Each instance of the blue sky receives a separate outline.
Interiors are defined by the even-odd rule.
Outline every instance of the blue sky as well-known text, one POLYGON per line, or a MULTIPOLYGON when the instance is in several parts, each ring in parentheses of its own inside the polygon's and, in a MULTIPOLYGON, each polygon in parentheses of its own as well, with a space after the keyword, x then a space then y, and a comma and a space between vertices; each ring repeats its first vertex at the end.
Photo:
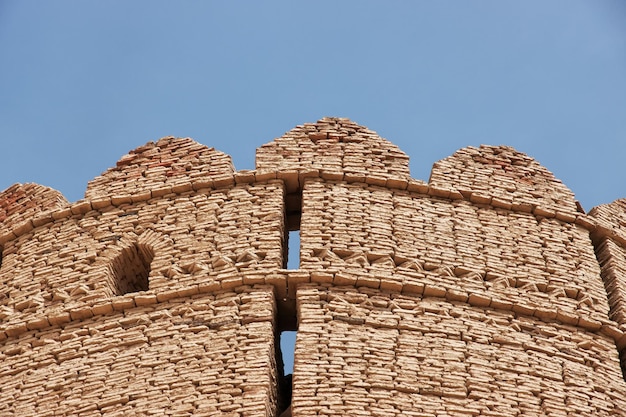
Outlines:
POLYGON ((315 121, 324 116, 348 117, 392 141, 410 156, 412 176, 427 181, 432 163, 467 145, 507 144, 534 157, 572 189, 585 209, 626 196, 626 20, 626 4, 623 0, 339 1, 292 2, 142 1, 0 1, 0 191, 17 182, 36 182, 60 190, 71 202, 82 198, 87 182, 111 166, 125 153, 151 140, 170 135, 187 136, 232 155, 237 170, 254 168, 254 149, 301 123, 315 121))
POLYGON ((314 121, 324 116, 345 116, 376 131, 402 148, 411 158, 412 176, 427 180, 432 163, 467 145, 508 144, 536 158, 573 190, 586 209, 626 196, 623 165, 626 149, 626 4, 623 0, 477 1, 318 1, 314 2, 120 1, 0 1, 0 142, 3 157, 0 167, 0 191, 16 182, 36 182, 61 190, 71 202, 82 198, 87 181, 113 165, 126 151, 166 135, 187 136, 232 155, 237 169, 253 168, 255 149, 300 123, 314 121))

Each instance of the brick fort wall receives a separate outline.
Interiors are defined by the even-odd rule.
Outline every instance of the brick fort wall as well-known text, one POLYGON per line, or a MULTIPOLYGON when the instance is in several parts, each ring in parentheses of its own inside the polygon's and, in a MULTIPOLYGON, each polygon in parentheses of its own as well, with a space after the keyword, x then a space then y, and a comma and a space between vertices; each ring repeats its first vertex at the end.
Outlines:
POLYGON ((508 146, 467 147, 434 164, 429 182, 411 179, 407 154, 372 131, 343 118, 326 118, 299 126, 256 150, 256 170, 235 171, 230 156, 186 138, 164 138, 133 150, 87 186, 84 199, 70 204, 59 192, 37 184, 17 184, 0 193, 0 415, 37 416, 193 415, 198 416, 515 416, 605 416, 626 415, 626 199, 600 206, 585 213, 566 186, 532 158, 508 146), (292 379, 285 379, 279 341, 284 330, 297 330, 292 379), (300 233, 299 269, 287 269, 289 231, 300 233))

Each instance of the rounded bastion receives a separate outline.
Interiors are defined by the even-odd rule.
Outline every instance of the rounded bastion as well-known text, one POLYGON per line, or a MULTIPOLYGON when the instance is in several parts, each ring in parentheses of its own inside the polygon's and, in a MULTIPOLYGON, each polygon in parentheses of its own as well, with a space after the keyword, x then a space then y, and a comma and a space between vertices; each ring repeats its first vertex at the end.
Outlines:
POLYGON ((17 184, 0 193, 0 414, 27 416, 191 415, 196 416, 391 416, 626 415, 626 203, 622 199, 584 213, 571 190, 530 156, 507 146, 467 147, 434 164, 429 182, 411 178, 407 154, 375 132, 344 118, 326 118, 299 126, 257 149, 255 170, 236 171, 228 155, 186 138, 167 137, 134 149, 87 185, 84 199, 70 204, 59 192, 37 184, 17 184), (292 377, 285 376, 279 336, 285 330, 297 331, 292 377), (300 234, 299 267, 288 269, 290 231, 300 234))

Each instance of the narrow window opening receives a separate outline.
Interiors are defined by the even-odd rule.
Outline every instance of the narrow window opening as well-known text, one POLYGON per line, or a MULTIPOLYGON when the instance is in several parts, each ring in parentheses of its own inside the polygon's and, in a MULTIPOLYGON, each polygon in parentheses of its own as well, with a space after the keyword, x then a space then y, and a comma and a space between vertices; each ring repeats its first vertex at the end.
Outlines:
POLYGON ((278 412, 279 417, 287 416, 291 416, 290 409, 292 398, 293 374, 294 363, 295 345, 297 331, 293 330, 284 330, 279 333, 277 344, 278 392, 278 412))
MULTIPOLYGON (((285 298, 277 300, 277 318, 275 339, 278 386, 278 417, 291 417, 292 380, 295 357, 295 345, 298 325, 297 320, 296 304, 294 295, 295 289, 288 288, 288 293, 293 292, 285 298)), ((285 196, 284 207, 284 222, 285 227, 283 245, 283 269, 296 270, 300 268, 300 228, 302 212, 302 189, 293 185, 285 196)))
POLYGON ((111 265, 111 269, 113 277, 113 290, 116 295, 122 295, 133 292, 143 291, 147 291, 149 287, 148 277, 150 272, 150 265, 154 256, 152 250, 146 246, 141 244, 134 244, 124 248, 120 254, 114 259, 111 265))
POLYGON ((293 374, 294 357, 295 347, 295 342, 297 333, 298 332, 294 330, 282 331, 280 337, 280 341, 283 363, 284 368, 283 373, 284 375, 293 374))
POLYGON ((287 194, 285 198, 285 228, 283 258, 283 268, 288 269, 299 269, 300 263, 300 229, 302 202, 302 194, 299 190, 298 192, 287 194))
POLYGON ((299 269, 300 263, 300 230, 289 230, 287 241, 288 239, 287 269, 299 269))

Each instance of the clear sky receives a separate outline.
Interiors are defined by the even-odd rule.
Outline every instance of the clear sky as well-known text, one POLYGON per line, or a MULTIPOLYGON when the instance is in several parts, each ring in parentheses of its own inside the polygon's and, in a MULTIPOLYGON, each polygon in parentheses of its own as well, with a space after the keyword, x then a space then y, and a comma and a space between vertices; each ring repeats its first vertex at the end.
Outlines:
POLYGON ((349 117, 395 143, 411 157, 411 171, 414 178, 427 180, 432 163, 467 145, 508 144, 536 158, 573 190, 585 209, 626 196, 626 2, 622 0, 478 1, 317 1, 313 2, 123 1, 0 1, 0 191, 17 182, 36 182, 60 190, 71 202, 82 198, 87 182, 112 165, 129 150, 166 135, 187 136, 232 155, 237 169, 254 168, 254 149, 301 123, 315 121, 324 116, 349 117))
POLYGON ((626 0, 490 0, 257 2, 247 1, 21 1, 0 0, 0 191, 17 182, 36 182, 60 190, 71 202, 82 198, 87 182, 111 166, 128 151, 165 135, 187 136, 231 155, 237 169, 253 169, 255 149, 297 125, 327 116, 348 117, 392 141, 410 156, 412 176, 427 181, 432 163, 467 145, 507 144, 534 157, 572 189, 586 210, 626 195, 626 0))
POLYGON ((187 136, 232 155, 237 169, 254 168, 254 149, 301 123, 315 121, 324 116, 347 117, 372 129, 399 146, 411 157, 412 176, 427 181, 432 163, 467 145, 508 144, 536 158, 575 192, 585 209, 626 196, 626 2, 622 0, 364 1, 267 2, 169 1, 0 1, 0 191, 17 182, 36 182, 62 191, 71 202, 82 198, 87 182, 112 165, 129 150, 166 135, 187 136))

